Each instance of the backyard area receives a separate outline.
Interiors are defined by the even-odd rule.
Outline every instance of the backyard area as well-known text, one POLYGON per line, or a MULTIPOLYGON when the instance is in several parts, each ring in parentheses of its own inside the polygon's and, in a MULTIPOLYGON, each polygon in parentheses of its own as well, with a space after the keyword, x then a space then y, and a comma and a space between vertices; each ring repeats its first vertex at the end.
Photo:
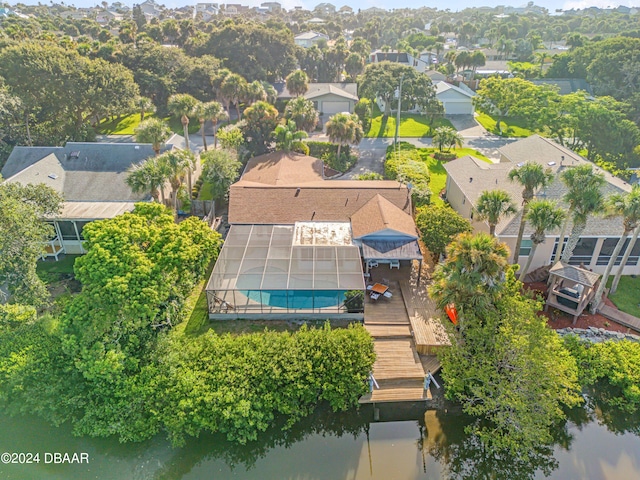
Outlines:
MULTIPOLYGON (((634 316, 640 318, 640 278, 636 276, 622 276, 619 285, 615 294, 609 296, 609 298, 612 302, 619 310, 634 316)), ((610 276, 607 287, 611 287, 612 277, 610 276)))
MULTIPOLYGON (((435 205, 444 203, 438 194, 446 187, 446 172, 443 166, 443 161, 434 158, 434 153, 438 150, 435 148, 418 148, 408 143, 404 142, 400 144, 400 150, 413 152, 411 158, 423 160, 426 164, 429 172, 429 188, 431 191, 431 204, 435 205)), ((455 153, 456 158, 471 155, 479 159, 488 163, 492 163, 490 159, 478 151, 470 148, 456 148, 451 150, 451 153, 455 153)), ((393 149, 393 145, 387 148, 387 160, 393 149)))

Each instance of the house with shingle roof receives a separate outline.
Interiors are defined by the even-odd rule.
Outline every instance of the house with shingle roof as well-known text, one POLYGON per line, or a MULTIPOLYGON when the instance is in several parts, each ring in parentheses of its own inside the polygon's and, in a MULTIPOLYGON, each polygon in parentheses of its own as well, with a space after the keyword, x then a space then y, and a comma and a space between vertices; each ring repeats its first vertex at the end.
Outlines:
MULTIPOLYGON (((334 114, 344 112, 353 113, 355 106, 359 99, 357 87, 357 83, 341 82, 343 83, 309 83, 307 91, 304 95, 304 98, 313 102, 316 109, 323 116, 330 116, 334 114)), ((288 100, 296 97, 291 94, 286 87, 286 83, 274 83, 273 85, 277 92, 279 100, 288 100)))
MULTIPOLYGON (((603 191, 605 196, 615 193, 629 192, 633 186, 603 170, 574 152, 544 137, 533 135, 500 148, 500 163, 488 164, 469 155, 444 164, 447 175, 445 198, 454 209, 464 217, 470 219, 475 230, 489 232, 489 225, 474 218, 475 207, 482 191, 497 189, 508 191, 517 206, 521 204, 522 187, 518 183, 510 181, 508 177, 510 171, 529 161, 536 162, 551 170, 555 177, 550 185, 536 192, 536 197, 553 200, 566 207, 562 199, 567 190, 559 176, 561 172, 587 162, 607 179, 603 191)), ((603 272, 623 231, 623 223, 621 217, 593 216, 588 219, 586 228, 581 237, 569 263, 573 265, 581 265, 597 273, 603 272)), ((530 270, 551 264, 558 246, 560 231, 547 232, 545 242, 537 248, 530 270)), ((511 248, 515 247, 522 211, 505 218, 496 226, 496 236, 511 248)), ((617 261, 621 260, 627 248, 632 248, 630 257, 624 271, 625 275, 640 274, 640 241, 631 247, 627 242, 620 253, 617 261)), ((526 225, 519 255, 519 264, 524 265, 531 250, 530 236, 534 231, 526 225)), ((572 225, 570 221, 566 232, 571 232, 572 225)))
POLYGON ((280 151, 253 158, 248 162, 240 179, 230 187, 228 215, 230 231, 206 288, 209 304, 210 318, 286 317, 287 315, 326 318, 347 313, 344 304, 347 291, 364 290, 363 264, 379 263, 394 264, 422 259, 417 240, 419 235, 412 217, 411 196, 407 186, 396 181, 325 180, 323 162, 316 158, 296 153, 280 151))
MULTIPOLYGON (((49 219, 55 229, 55 237, 47 244, 45 256, 57 259, 60 254, 84 254, 82 231, 85 225, 92 221, 114 217, 132 210, 137 201, 151 201, 151 195, 134 193, 126 183, 127 170, 133 165, 141 162, 155 154, 150 144, 120 143, 68 142, 64 147, 37 147, 15 146, 0 174, 5 182, 16 182, 24 185, 42 183, 49 186, 61 194, 64 200, 61 213, 57 217, 49 219)), ((161 151, 173 149, 183 138, 174 134, 161 151)))

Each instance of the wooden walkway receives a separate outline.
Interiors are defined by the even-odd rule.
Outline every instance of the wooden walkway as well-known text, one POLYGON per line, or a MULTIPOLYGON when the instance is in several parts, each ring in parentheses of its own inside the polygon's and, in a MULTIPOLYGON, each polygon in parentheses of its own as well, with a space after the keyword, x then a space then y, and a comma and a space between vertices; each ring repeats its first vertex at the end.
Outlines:
POLYGON ((609 319, 638 332, 640 332, 640 318, 628 314, 610 306, 605 305, 600 307, 598 313, 609 319))
POLYGON ((431 400, 431 393, 423 389, 425 373, 420 357, 417 353, 411 330, 411 325, 404 301, 402 292, 397 282, 390 282, 390 290, 394 296, 390 298, 380 298, 376 302, 367 297, 365 301, 365 327, 374 339, 374 347, 376 354, 376 360, 373 366, 373 375, 380 388, 374 388, 373 392, 360 398, 360 403, 411 402, 431 400))

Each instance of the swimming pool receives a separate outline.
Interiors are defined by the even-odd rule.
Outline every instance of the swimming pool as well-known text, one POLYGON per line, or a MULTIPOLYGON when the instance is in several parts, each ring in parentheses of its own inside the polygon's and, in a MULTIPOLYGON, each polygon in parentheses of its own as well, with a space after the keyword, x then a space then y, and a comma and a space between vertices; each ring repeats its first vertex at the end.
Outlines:
POLYGON ((306 310, 336 307, 344 303, 345 297, 345 291, 339 290, 247 290, 243 291, 239 290, 238 292, 254 302, 271 307, 287 309, 304 309, 306 310))

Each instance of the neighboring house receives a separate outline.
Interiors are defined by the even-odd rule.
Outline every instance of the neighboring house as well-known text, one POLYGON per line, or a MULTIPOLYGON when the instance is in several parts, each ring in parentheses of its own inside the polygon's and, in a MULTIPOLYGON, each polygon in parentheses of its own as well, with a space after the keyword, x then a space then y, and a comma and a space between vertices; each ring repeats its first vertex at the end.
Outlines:
POLYGON ((261 3, 260 7, 271 13, 276 13, 282 11, 282 6, 280 3, 276 2, 264 2, 262 3, 261 3))
MULTIPOLYGON (((605 195, 631 191, 631 185, 601 169, 574 152, 557 144, 549 139, 534 135, 500 148, 500 163, 489 164, 468 155, 443 165, 447 172, 446 199, 454 209, 464 217, 471 220, 475 229, 488 232, 488 224, 474 220, 474 210, 481 193, 486 190, 501 189, 510 193, 516 205, 521 205, 522 185, 507 179, 511 170, 528 161, 536 162, 552 170, 555 175, 554 181, 546 188, 535 193, 537 197, 557 201, 560 205, 566 189, 558 174, 567 169, 585 163, 593 164, 595 170, 604 174, 607 181, 604 191, 605 195)), ((582 265, 597 273, 603 273, 623 229, 621 217, 590 217, 569 264, 582 265)), ((545 243, 538 247, 530 269, 534 269, 551 264, 558 244, 559 231, 547 232, 545 243)), ((514 215, 504 219, 496 226, 496 236, 513 250, 516 241, 521 214, 520 210, 514 215)), ((636 243, 623 274, 640 274, 640 242, 636 243)), ((524 265, 531 250, 531 228, 526 225, 518 263, 524 265)), ((572 226, 570 221, 565 235, 569 236, 572 226)), ((618 256, 618 262, 624 253, 626 245, 618 256)))
MULTIPOLYGON (((126 183, 127 169, 133 165, 141 162, 155 154, 150 144, 130 143, 99 143, 69 142, 63 147, 15 147, 0 173, 6 182, 17 182, 23 184, 43 183, 51 187, 61 194, 65 200, 60 215, 55 218, 49 219, 55 229, 55 235, 47 245, 45 256, 57 259, 60 254, 84 254, 82 230, 87 223, 100 219, 111 218, 133 209, 135 201, 150 201, 150 194, 134 194, 126 183)), ((170 139, 163 151, 175 148, 170 139)))
POLYGON ((84 11, 76 10, 70 10, 59 13, 59 16, 64 19, 69 19, 78 20, 86 18, 88 18, 88 14, 84 11))
POLYGON ((588 94, 593 95, 592 89, 585 79, 577 78, 544 78, 542 79, 532 79, 531 82, 537 85, 549 85, 559 88, 559 95, 566 95, 580 91, 586 91, 588 94))
POLYGON ((224 10, 222 10, 222 14, 228 16, 235 16, 249 11, 249 7, 248 6, 244 6, 240 4, 226 4, 224 8, 224 10))
POLYGON ((309 48, 315 45, 322 40, 329 41, 329 36, 325 34, 312 31, 308 31, 295 36, 294 39, 295 44, 304 48, 309 48))
POLYGON ((96 22, 102 25, 107 24, 112 21, 116 21, 118 22, 123 19, 123 15, 109 10, 102 10, 96 13, 96 22))
MULTIPOLYGON (((353 113, 355 105, 359 99, 357 93, 357 83, 309 83, 307 92, 303 96, 307 99, 313 101, 316 109, 325 117, 338 113, 346 112, 353 113)), ((296 97, 287 90, 285 82, 272 84, 278 93, 278 99, 286 100, 296 97)))
POLYGON ((199 14, 204 22, 208 21, 217 16, 220 12, 220 8, 219 4, 215 3, 197 3, 193 13, 194 18, 199 14))
POLYGON ((405 185, 395 181, 371 181, 325 180, 323 162, 319 159, 295 153, 276 152, 254 158, 249 161, 240 180, 231 186, 229 194, 229 232, 206 288, 210 318, 254 317, 273 318, 330 318, 347 314, 344 303, 348 291, 365 291, 363 264, 380 263, 392 264, 422 258, 417 243, 418 233, 411 214, 410 192, 405 185))
POLYGON ((139 6, 142 12, 145 16, 149 16, 152 18, 158 18, 162 13, 162 7, 157 4, 154 0, 145 0, 145 2, 141 3, 139 6))
POLYGON ((437 62, 437 55, 431 52, 422 52, 417 58, 409 53, 392 50, 385 52, 381 50, 376 50, 369 55, 369 63, 377 63, 385 61, 389 61, 395 63, 399 63, 408 66, 410 66, 420 73, 428 73, 432 71, 433 67, 437 62))
POLYGON ((446 115, 473 115, 474 111, 474 108, 472 100, 475 95, 467 86, 461 88, 443 81, 435 82, 436 90, 436 98, 442 102, 444 109, 446 115))
POLYGON ((436 70, 430 70, 426 72, 425 72, 431 79, 434 84, 441 81, 446 81, 447 77, 446 75, 436 70))

